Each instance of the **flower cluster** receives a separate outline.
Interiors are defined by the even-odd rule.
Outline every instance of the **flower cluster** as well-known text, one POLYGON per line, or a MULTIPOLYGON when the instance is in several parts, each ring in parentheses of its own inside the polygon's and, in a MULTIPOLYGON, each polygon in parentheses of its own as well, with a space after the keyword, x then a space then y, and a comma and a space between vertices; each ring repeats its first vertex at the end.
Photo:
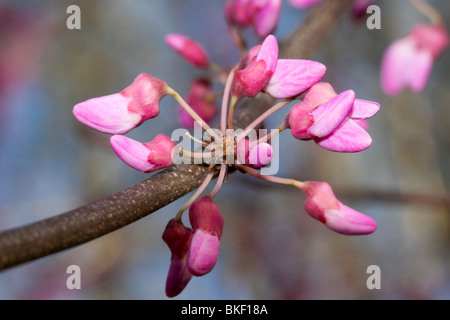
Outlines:
MULTIPOLYGON (((176 296, 182 291, 193 276, 201 276, 210 272, 217 263, 224 222, 218 207, 213 201, 223 183, 229 167, 236 167, 242 172, 266 181, 293 186, 303 191, 306 197, 305 210, 310 216, 338 233, 353 235, 369 234, 376 230, 376 223, 373 219, 346 206, 336 198, 330 186, 326 182, 300 181, 261 174, 260 170, 269 165, 275 152, 271 140, 283 131, 290 131, 294 138, 301 140, 313 140, 321 147, 337 152, 357 152, 368 148, 372 141, 367 131, 367 120, 379 110, 379 103, 357 99, 352 89, 337 94, 330 83, 320 82, 326 72, 326 67, 320 62, 298 59, 279 59, 278 54, 278 43, 275 37, 269 33, 260 44, 244 52, 238 64, 230 68, 219 67, 210 61, 208 55, 200 44, 184 35, 171 34, 166 37, 167 44, 188 62, 200 68, 209 70, 212 74, 210 79, 195 79, 186 100, 166 83, 147 74, 140 74, 131 85, 118 93, 92 99, 76 104, 72 112, 80 122, 96 130, 113 135, 110 140, 113 150, 129 166, 143 172, 151 172, 170 166, 173 162, 174 155, 182 155, 192 159, 212 158, 206 178, 189 200, 182 206, 176 216, 170 220, 163 234, 163 239, 170 248, 172 255, 166 286, 166 294, 170 297, 176 296), (167 136, 159 134, 151 142, 143 143, 127 138, 124 133, 159 115, 159 101, 167 95, 173 96, 183 110, 183 121, 188 127, 197 122, 209 135, 212 140, 200 141, 200 150, 187 150, 179 147, 167 136), (244 129, 233 131, 234 112, 241 98, 270 95, 276 103, 244 129), (292 102, 293 106, 283 122, 269 133, 258 135, 252 133, 265 119, 292 102), (219 128, 214 130, 208 123, 214 115, 212 106, 215 94, 210 82, 220 78, 224 86, 221 104, 219 128), (210 193, 202 195, 219 170, 216 185, 210 193), (182 221, 182 214, 189 208, 190 229, 182 221)), ((274 17, 267 14, 268 7, 278 7, 279 1, 236 1, 227 1, 225 8, 227 20, 231 24, 253 25, 259 30, 259 23, 270 25, 274 17), (241 16, 246 12, 243 7, 252 9, 247 12, 250 16, 241 16)))

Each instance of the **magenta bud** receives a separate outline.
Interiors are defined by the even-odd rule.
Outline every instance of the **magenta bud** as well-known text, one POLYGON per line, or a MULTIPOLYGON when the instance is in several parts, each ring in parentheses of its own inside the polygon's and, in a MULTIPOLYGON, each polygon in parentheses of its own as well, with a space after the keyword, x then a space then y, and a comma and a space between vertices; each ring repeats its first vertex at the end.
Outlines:
POLYGON ((261 143, 256 145, 247 140, 241 140, 237 145, 236 149, 237 159, 240 164, 244 164, 256 169, 259 169, 269 164, 272 158, 273 154, 273 149, 270 144, 266 143, 261 143))
POLYGON ((162 236, 163 239, 169 247, 171 251, 171 262, 166 282, 166 295, 169 297, 173 297, 179 294, 185 287, 192 277, 192 275, 187 268, 187 255, 192 237, 192 230, 184 226, 180 219, 171 219, 168 224, 162 236))
POLYGON ((175 143, 168 137, 160 133, 153 141, 146 143, 142 143, 121 135, 115 135, 111 137, 110 142, 114 152, 118 155, 121 160, 134 169, 144 172, 151 172, 170 166, 172 163, 172 151, 175 145, 175 143))
POLYGON ((188 269, 193 275, 200 276, 210 272, 214 267, 217 260, 220 246, 220 239, 222 235, 224 221, 217 205, 214 203, 209 195, 205 195, 200 199, 194 202, 189 209, 189 217, 191 225, 194 231, 194 235, 189 250, 187 262, 188 269))
POLYGON ((369 234, 375 231, 377 227, 376 222, 371 218, 357 211, 342 204, 335 196, 329 184, 322 182, 307 181, 301 189, 305 192, 307 198, 304 207, 308 214, 315 219, 320 221, 333 231, 343 234, 350 235, 362 235, 369 234))
MULTIPOLYGON (((212 97, 214 94, 210 81, 206 79, 197 79, 192 82, 187 96, 186 101, 191 107, 206 123, 210 123, 214 119, 218 112, 218 108, 214 101, 212 97)), ((182 125, 187 128, 193 128, 195 123, 194 119, 190 116, 186 110, 180 106, 179 109, 179 120, 182 125)))
POLYGON ((120 93, 90 99, 74 106, 73 113, 77 120, 89 127, 104 133, 113 134, 123 134, 138 126, 148 119, 156 117, 159 113, 159 101, 166 95, 167 85, 166 83, 149 75, 141 73, 130 86, 126 88, 120 93))
POLYGON ((197 67, 202 68, 208 68, 210 64, 208 55, 201 45, 197 42, 188 37, 180 34, 169 34, 164 38, 168 46, 180 55, 187 61, 197 67))

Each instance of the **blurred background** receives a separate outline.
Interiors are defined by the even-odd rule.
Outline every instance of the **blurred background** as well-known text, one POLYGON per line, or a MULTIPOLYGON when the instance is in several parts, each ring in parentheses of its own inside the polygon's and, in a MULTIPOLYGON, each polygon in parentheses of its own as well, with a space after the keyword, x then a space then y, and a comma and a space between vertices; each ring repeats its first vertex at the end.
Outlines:
MULTIPOLYGON (((450 181, 450 94, 448 90, 450 61, 448 50, 434 65, 427 88, 420 95, 406 91, 393 98, 386 97, 380 90, 379 69, 383 53, 389 43, 403 36, 417 23, 427 21, 407 0, 391 1, 377 1, 381 9, 381 30, 368 30, 364 20, 356 21, 346 13, 313 58, 327 65, 325 80, 332 83, 338 93, 353 88, 358 98, 380 102, 382 110, 370 120, 373 144, 368 150, 355 154, 339 154, 324 150, 313 143, 296 141, 287 131, 281 135, 280 166, 279 176, 329 182, 342 202, 374 218, 379 229, 370 236, 350 237, 336 234, 308 216, 303 209, 304 195, 298 190, 262 182, 239 173, 232 175, 215 199, 226 221, 218 263, 210 274, 192 280, 177 299, 450 299, 449 249, 450 231, 448 196, 450 181), (381 268, 381 290, 370 290, 366 287, 367 267, 376 264, 381 268)), ((83 126, 72 115, 73 105, 84 100, 121 91, 142 71, 165 81, 182 94, 186 94, 191 78, 202 73, 181 59, 164 44, 164 36, 171 31, 194 37, 206 48, 214 62, 226 66, 236 63, 239 57, 227 34, 222 10, 224 1, 188 0, 117 1, 0 0, 0 230, 13 228, 71 210, 129 187, 148 177, 124 165, 109 147, 109 136, 83 126), (66 9, 71 3, 81 7, 81 30, 68 30, 66 9)), ((167 223, 187 200, 187 196, 153 214, 122 229, 81 246, 0 272, 0 299, 167 299, 164 290, 171 253, 160 237, 167 223), (73 263, 81 267, 81 290, 68 290, 66 268, 73 263)), ((126 135, 143 142, 150 141, 159 133, 169 134, 178 127, 175 100, 164 98, 158 121, 150 121, 126 135)), ((307 11, 294 9, 285 0, 276 37, 287 36, 304 18, 307 11)), ((442 13, 445 23, 450 26, 450 2, 442 0, 430 2, 442 13)), ((267 128, 278 126, 290 109, 286 106, 267 121, 267 128)), ((250 31, 244 35, 256 42, 250 31)))

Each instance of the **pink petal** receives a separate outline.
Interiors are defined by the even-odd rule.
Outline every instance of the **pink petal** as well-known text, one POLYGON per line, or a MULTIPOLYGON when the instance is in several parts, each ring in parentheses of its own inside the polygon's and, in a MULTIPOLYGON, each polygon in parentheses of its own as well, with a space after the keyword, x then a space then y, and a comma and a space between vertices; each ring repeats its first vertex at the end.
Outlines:
POLYGON ((337 96, 337 94, 334 89, 329 83, 325 82, 318 82, 311 87, 306 93, 303 102, 304 102, 312 106, 316 107, 323 104, 337 96))
POLYGON ((260 143, 252 148, 250 151, 249 156, 249 162, 252 166, 254 168, 258 169, 263 167, 270 163, 273 154, 273 150, 270 144, 266 143, 260 143))
POLYGON ((409 73, 408 71, 409 78, 406 80, 411 90, 415 92, 419 92, 423 90, 427 84, 431 69, 433 64, 433 60, 431 52, 425 50, 419 50, 416 54, 414 58, 414 63, 409 66, 409 73))
POLYGON ((268 35, 265 39, 261 45, 260 50, 256 58, 256 61, 263 60, 265 61, 266 65, 266 70, 270 71, 275 72, 277 64, 278 58, 278 44, 276 38, 272 35, 268 35))
POLYGON ((259 36, 263 37, 269 34, 275 30, 277 26, 280 16, 282 4, 282 0, 269 0, 266 4, 257 14, 255 18, 254 27, 256 32, 259 36))
POLYGON ((334 231, 342 234, 351 235, 363 235, 373 233, 377 228, 377 224, 372 218, 361 213, 341 203, 340 204, 340 210, 325 210, 325 225, 334 231))
POLYGON ((326 137, 314 140, 320 146, 324 148, 332 151, 341 152, 358 152, 363 150, 367 148, 372 144, 372 140, 369 134, 362 128, 351 119, 346 119, 336 130, 326 137))
POLYGON ((214 267, 217 261, 219 253, 220 246, 220 242, 219 238, 215 235, 208 233, 200 229, 198 229, 194 232, 189 249, 187 261, 187 266, 190 273, 196 276, 201 276, 210 272, 214 267))
POLYGON ((413 67, 416 50, 414 40, 410 37, 406 37, 395 41, 388 47, 384 55, 381 67, 381 85, 385 94, 392 96, 400 93, 404 88, 409 77, 408 70, 413 67))
POLYGON ((113 135, 110 140, 111 145, 115 153, 118 155, 121 160, 131 167, 135 169, 140 171, 147 172, 151 171, 156 166, 153 164, 148 162, 148 156, 150 155, 151 151, 142 143, 121 135, 113 135))
POLYGON ((355 101, 353 105, 353 108, 349 116, 350 118, 355 119, 366 119, 371 117, 376 114, 379 110, 380 109, 380 105, 376 102, 363 100, 359 99, 355 99, 355 101))
POLYGON ((355 101, 355 94, 353 90, 348 90, 343 92, 327 102, 321 105, 312 111, 311 114, 314 120, 314 124, 308 129, 308 133, 318 138, 327 136, 335 130, 344 120, 352 109, 355 101))
POLYGON ((320 80, 324 75, 326 71, 326 67, 322 64, 318 62, 308 60, 292 59, 279 59, 275 71, 264 90, 264 91, 272 96, 272 97, 281 99, 296 96, 305 91, 320 80))
POLYGON ((187 256, 185 256, 181 259, 174 255, 172 255, 171 262, 167 278, 165 290, 168 297, 174 297, 181 293, 188 283, 192 277, 192 274, 188 271, 187 266, 187 256))
POLYGON ((123 134, 136 127, 142 122, 141 116, 137 113, 129 111, 128 106, 133 99, 118 93, 101 97, 93 98, 75 105, 73 109, 73 113, 77 120, 85 125, 104 133, 113 134, 123 134))

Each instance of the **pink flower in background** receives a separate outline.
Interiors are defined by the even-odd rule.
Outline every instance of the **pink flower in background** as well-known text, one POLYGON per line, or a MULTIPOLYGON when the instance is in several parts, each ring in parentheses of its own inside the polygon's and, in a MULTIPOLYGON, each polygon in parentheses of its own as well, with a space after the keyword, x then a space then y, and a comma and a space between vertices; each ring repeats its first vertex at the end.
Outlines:
POLYGON ((261 37, 265 37, 271 33, 276 29, 280 16, 282 4, 282 0, 228 0, 225 5, 224 11, 226 20, 229 26, 233 28, 240 27, 244 28, 252 26, 256 34, 261 37))
POLYGON ((322 182, 306 181, 304 185, 301 189, 305 192, 307 199, 304 206, 306 211, 310 216, 326 225, 327 227, 336 232, 348 235, 362 235, 369 234, 375 231, 377 227, 376 222, 371 218, 348 207, 339 201, 335 196, 329 184, 322 182))
POLYGON ((187 61, 193 65, 199 68, 208 68, 210 64, 208 55, 201 45, 197 42, 186 36, 180 34, 170 33, 165 38, 166 44, 181 56, 187 61))
POLYGON ((351 7, 351 13, 353 17, 353 18, 358 20, 363 18, 366 16, 367 12, 367 8, 375 2, 374 0, 354 0, 351 7))
POLYGON ((393 42, 387 49, 384 55, 381 68, 381 87, 385 94, 392 96, 399 94, 405 87, 409 87, 413 92, 419 92, 424 89, 428 81, 430 72, 434 62, 448 46, 449 42, 449 37, 444 25, 440 24, 434 25, 419 24, 413 28, 407 36, 393 42))
MULTIPOLYGON (((210 123, 214 119, 218 112, 218 108, 214 101, 214 92, 211 83, 208 79, 195 79, 191 84, 189 90, 186 101, 192 108, 205 122, 210 123)), ((195 121, 182 106, 179 106, 179 120, 180 124, 187 128, 193 128, 195 121)))
POLYGON ((85 125, 104 133, 115 134, 123 134, 138 126, 147 120, 156 117, 159 113, 159 102, 166 94, 167 85, 166 83, 147 74, 141 73, 132 84, 119 93, 90 99, 74 106, 73 113, 77 120, 85 125))

